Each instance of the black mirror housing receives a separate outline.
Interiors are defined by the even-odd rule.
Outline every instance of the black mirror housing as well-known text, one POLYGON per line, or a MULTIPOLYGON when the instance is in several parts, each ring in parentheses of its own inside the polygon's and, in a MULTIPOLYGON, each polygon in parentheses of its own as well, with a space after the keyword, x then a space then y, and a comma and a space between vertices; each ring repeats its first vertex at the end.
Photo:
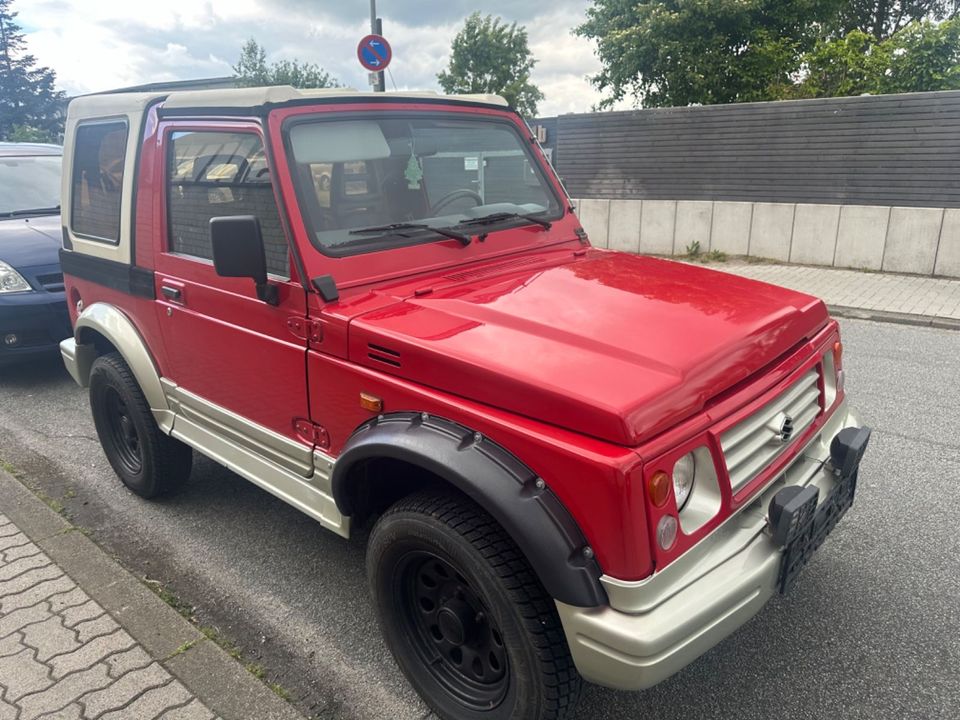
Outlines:
POLYGON ((217 274, 223 277, 249 277, 255 282, 258 298, 270 304, 277 304, 277 288, 267 283, 266 257, 260 224, 257 216, 247 215, 212 217, 210 223, 210 234, 214 266, 217 274))

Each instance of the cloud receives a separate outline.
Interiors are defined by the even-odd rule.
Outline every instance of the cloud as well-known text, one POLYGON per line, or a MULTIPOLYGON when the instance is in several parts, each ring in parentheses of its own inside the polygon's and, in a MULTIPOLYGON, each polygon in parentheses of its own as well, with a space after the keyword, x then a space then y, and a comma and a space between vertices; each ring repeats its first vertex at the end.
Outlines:
MULTIPOLYGON (((318 2, 314 0, 170 0, 149 4, 143 0, 21 0, 14 5, 27 32, 28 47, 40 63, 56 70, 59 85, 71 95, 142 83, 230 75, 243 41, 252 36, 267 49, 269 60, 298 59, 319 64, 347 85, 365 89, 368 77, 355 58, 356 42, 370 29, 367 2, 318 2)), ((540 109, 542 115, 589 110, 601 97, 585 78, 599 68, 590 43, 570 32, 581 21, 587 4, 586 0, 555 0, 545 11, 543 3, 502 1, 487 3, 482 10, 526 25, 531 47, 538 62, 532 77, 547 96, 540 109)), ((437 89, 436 74, 446 66, 452 37, 476 4, 454 0, 380 0, 380 12, 395 55, 390 69, 398 89, 437 89)))

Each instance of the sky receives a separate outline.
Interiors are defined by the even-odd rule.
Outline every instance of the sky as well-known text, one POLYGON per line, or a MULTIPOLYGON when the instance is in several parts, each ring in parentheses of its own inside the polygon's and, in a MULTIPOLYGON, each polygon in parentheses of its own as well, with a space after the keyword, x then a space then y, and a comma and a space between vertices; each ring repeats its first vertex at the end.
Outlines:
MULTIPOLYGON (((28 47, 39 63, 55 70, 60 88, 73 95, 144 83, 230 75, 244 41, 252 36, 267 50, 268 60, 297 59, 320 65, 347 86, 367 90, 367 77, 356 58, 356 42, 369 31, 369 0, 62 0, 15 0, 13 7, 27 36, 28 47)), ((526 26, 533 55, 538 60, 532 78, 546 96, 537 113, 541 116, 587 111, 602 98, 586 78, 600 68, 591 42, 570 33, 583 20, 588 0, 552 0, 548 2, 497 0, 479 5, 461 0, 378 0, 377 8, 395 55, 390 67, 397 89, 437 90, 436 74, 446 66, 452 39, 470 12, 480 10, 526 26)), ((387 89, 394 88, 388 75, 387 89)))

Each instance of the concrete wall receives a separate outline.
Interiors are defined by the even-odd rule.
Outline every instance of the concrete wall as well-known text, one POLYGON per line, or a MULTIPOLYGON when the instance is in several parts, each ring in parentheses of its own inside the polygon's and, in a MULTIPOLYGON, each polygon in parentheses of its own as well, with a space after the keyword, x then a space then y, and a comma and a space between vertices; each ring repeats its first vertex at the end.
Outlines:
POLYGON ((702 253, 718 250, 730 255, 740 255, 803 264, 952 277, 960 277, 960 209, 793 203, 666 200, 586 199, 574 200, 581 221, 594 246, 655 255, 683 255, 696 240, 702 253))

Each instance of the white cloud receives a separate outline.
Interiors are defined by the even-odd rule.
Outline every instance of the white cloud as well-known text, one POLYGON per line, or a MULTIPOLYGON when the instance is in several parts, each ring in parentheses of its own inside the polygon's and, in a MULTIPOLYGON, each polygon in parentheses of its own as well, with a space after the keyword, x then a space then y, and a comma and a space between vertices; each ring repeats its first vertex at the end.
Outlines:
MULTIPOLYGON (((27 32, 28 47, 41 64, 52 67, 57 73, 59 86, 72 95, 149 82, 229 75, 244 40, 254 36, 268 51, 270 59, 293 58, 318 63, 347 85, 366 87, 366 74, 356 61, 355 44, 368 29, 367 3, 322 2, 298 0, 165 0, 161 3, 138 0, 22 0, 14 5, 27 32)), ((547 96, 539 109, 542 115, 589 110, 601 97, 585 78, 600 67, 589 42, 570 33, 582 20, 587 0, 558 0, 544 13, 542 2, 498 3, 483 12, 500 12, 507 20, 525 23, 533 52, 538 61, 533 78, 547 96)), ((436 75, 446 64, 451 40, 471 6, 458 0, 428 0, 417 2, 380 2, 386 33, 394 48, 393 76, 400 89, 437 89, 436 75)))

